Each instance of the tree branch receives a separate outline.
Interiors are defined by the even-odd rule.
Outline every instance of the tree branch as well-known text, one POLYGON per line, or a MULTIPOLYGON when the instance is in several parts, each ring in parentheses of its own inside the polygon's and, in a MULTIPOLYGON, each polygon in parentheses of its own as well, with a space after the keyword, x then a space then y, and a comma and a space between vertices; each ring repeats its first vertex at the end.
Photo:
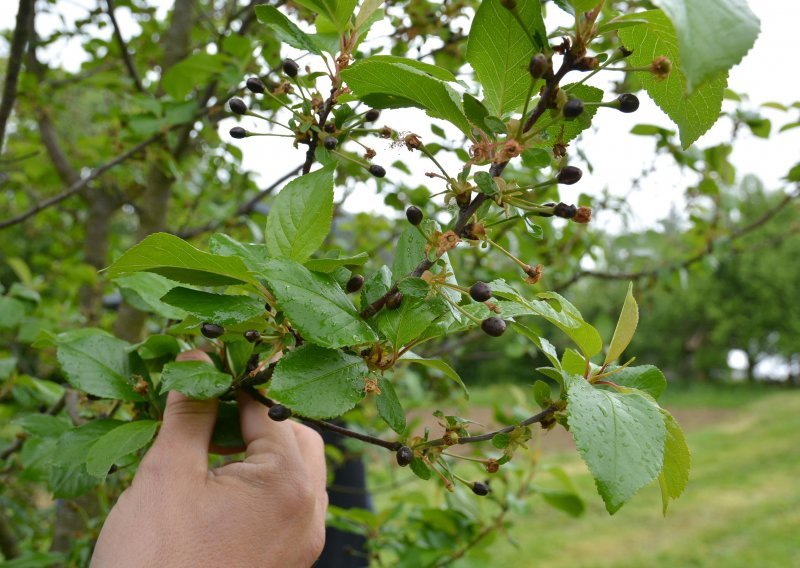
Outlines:
MULTIPOLYGON (((525 427, 537 423, 539 423, 548 418, 561 408, 557 405, 551 405, 543 411, 528 418, 515 425, 508 426, 498 430, 477 436, 473 436, 459 437, 457 443, 459 445, 489 441, 495 436, 499 434, 512 432, 515 428, 525 427)), ((421 447, 430 447, 447 445, 443 437, 421 443, 421 447)))
POLYGON ((3 87, 2 100, 0 100, 0 154, 2 154, 8 118, 10 117, 16 99, 18 78, 29 33, 30 25, 29 23, 33 15, 34 5, 34 0, 20 0, 18 10, 14 32, 12 37, 10 51, 8 59, 5 79, 3 87))
MULTIPOLYGON (((271 184, 238 208, 232 217, 238 217, 250 214, 258 203, 271 194, 284 182, 297 174, 304 165, 300 164, 271 184)), ((201 227, 191 228, 180 231, 177 236, 186 239, 191 238, 201 234, 215 230, 227 224, 227 220, 222 220, 209 223, 201 227)))
POLYGON ((137 71, 126 43, 121 33, 120 28, 115 15, 115 9, 114 0, 106 0, 107 9, 107 13, 111 21, 113 28, 113 32, 117 43, 120 49, 124 64, 136 88, 139 92, 144 92, 145 90, 137 71))
MULTIPOLYGON (((24 442, 24 437, 19 437, 0 452, 0 460, 5 460, 21 448, 24 442)), ((46 410, 44 414, 52 416, 56 415, 65 407, 66 401, 66 391, 57 401, 46 410)))
POLYGON ((730 242, 738 239, 766 224, 782 210, 800 196, 800 189, 788 194, 778 203, 752 222, 736 229, 729 234, 709 241, 702 250, 682 260, 634 272, 618 273, 600 271, 582 270, 577 272, 565 282, 555 287, 554 290, 560 292, 568 288, 580 280, 587 277, 605 280, 636 280, 655 275, 662 271, 672 271, 689 267, 712 253, 717 244, 723 240, 730 242))
POLYGON ((22 222, 44 210, 65 200, 78 193, 94 180, 110 169, 124 162, 148 146, 161 138, 162 134, 159 133, 141 142, 124 153, 94 169, 90 174, 74 183, 66 190, 60 194, 44 200, 27 211, 23 213, 0 222, 0 230, 4 229, 22 222))
MULTIPOLYGON (((359 433, 326 421, 315 419, 297 416, 301 421, 318 427, 319 428, 331 431, 347 437, 353 438, 368 443, 385 448, 391 451, 396 451, 403 445, 399 442, 390 442, 370 435, 359 433)), ((243 390, 255 400, 260 403, 269 408, 277 404, 272 400, 258 392, 254 387, 245 387, 243 390)))

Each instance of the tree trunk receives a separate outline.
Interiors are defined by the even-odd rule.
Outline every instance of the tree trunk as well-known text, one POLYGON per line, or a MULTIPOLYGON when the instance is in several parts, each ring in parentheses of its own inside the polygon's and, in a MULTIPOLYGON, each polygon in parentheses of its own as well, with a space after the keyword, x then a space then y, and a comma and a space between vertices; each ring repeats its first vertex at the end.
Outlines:
MULTIPOLYGON (((152 233, 164 230, 167 217, 169 200, 174 179, 165 173, 167 170, 165 161, 159 160, 151 166, 147 180, 147 187, 137 203, 140 222, 136 237, 140 241, 152 233)), ((176 0, 169 29, 165 35, 164 54, 162 65, 162 74, 186 57, 189 52, 196 0, 176 0)), ((119 310, 114 326, 114 334, 121 338, 133 342, 138 341, 141 336, 146 315, 124 302, 119 310)))

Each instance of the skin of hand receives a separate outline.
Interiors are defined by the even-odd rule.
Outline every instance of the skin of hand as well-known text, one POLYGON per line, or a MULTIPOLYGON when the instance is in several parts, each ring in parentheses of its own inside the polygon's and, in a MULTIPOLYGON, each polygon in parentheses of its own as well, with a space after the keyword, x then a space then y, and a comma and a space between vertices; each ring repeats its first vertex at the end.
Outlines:
MULTIPOLYGON (((246 445, 245 460, 209 470, 208 463, 209 446, 217 414, 218 400, 190 400, 178 392, 169 392, 162 426, 156 440, 143 459, 130 488, 124 491, 112 509, 101 531, 91 563, 92 568, 165 567, 310 567, 321 553, 325 538, 325 513, 328 505, 324 445, 318 433, 294 421, 276 422, 269 419, 266 408, 243 393, 239 395, 242 437, 246 445)), ((195 350, 180 354, 178 360, 212 361, 203 351, 195 350)))

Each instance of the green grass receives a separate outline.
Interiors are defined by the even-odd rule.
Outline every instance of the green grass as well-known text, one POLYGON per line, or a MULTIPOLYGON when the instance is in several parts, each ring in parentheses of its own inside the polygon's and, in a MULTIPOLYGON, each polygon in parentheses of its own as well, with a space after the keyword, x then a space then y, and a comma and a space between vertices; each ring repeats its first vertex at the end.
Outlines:
MULTIPOLYGON (((538 566, 559 567, 721 567, 779 567, 800 566, 800 453, 798 449, 800 426, 800 392, 774 392, 758 396, 754 402, 738 404, 738 410, 719 423, 688 433, 693 465, 690 482, 684 495, 672 505, 666 519, 660 515, 660 497, 657 487, 647 487, 612 518, 606 513, 585 467, 573 456, 556 456, 569 471, 587 502, 587 514, 578 519, 572 519, 537 502, 528 516, 516 518, 510 534, 521 544, 518 550, 499 538, 492 553, 495 564, 507 568, 538 566)), ((729 406, 735 397, 723 396, 729 406)))
MULTIPOLYGON (((740 567, 745 568, 800 567, 800 392, 747 387, 726 389, 701 386, 688 389, 675 389, 661 400, 667 408, 687 418, 687 439, 692 452, 692 471, 685 495, 672 503, 666 518, 662 517, 660 494, 656 485, 645 488, 612 517, 608 515, 586 468, 575 452, 543 454, 541 462, 562 465, 570 475, 587 504, 586 514, 576 520, 533 498, 527 513, 515 514, 509 536, 519 544, 516 548, 499 534, 490 549, 491 565, 505 568, 660 567, 740 567)), ((486 404, 492 400, 509 400, 510 387, 501 385, 474 390, 471 404, 486 404)), ((454 565, 464 568, 486 566, 486 560, 463 560, 454 565)), ((437 502, 438 491, 429 484, 414 484, 437 502)), ((387 503, 378 497, 378 508, 387 503)))

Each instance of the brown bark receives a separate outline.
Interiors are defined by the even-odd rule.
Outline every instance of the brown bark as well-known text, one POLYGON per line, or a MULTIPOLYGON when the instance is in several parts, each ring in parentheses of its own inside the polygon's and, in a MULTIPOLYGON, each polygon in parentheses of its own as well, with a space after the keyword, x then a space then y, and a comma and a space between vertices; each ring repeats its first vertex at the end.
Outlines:
MULTIPOLYGON (((167 174, 166 162, 159 160, 151 166, 147 180, 147 186, 137 203, 139 218, 139 226, 136 237, 138 241, 155 232, 164 230, 166 222, 170 197, 174 179, 167 174)), ((162 76, 170 68, 187 56, 190 48, 191 31, 193 26, 196 0, 176 0, 169 29, 165 35, 162 65, 162 76)), ((146 315, 124 302, 120 307, 114 326, 115 335, 129 341, 136 341, 140 338, 146 315)), ((190 124, 186 129, 192 129, 190 124)))
POLYGON ((0 553, 2 554, 3 560, 11 560, 19 556, 19 550, 15 536, 11 530, 9 523, 4 511, 0 510, 0 553))
POLYGON ((29 23, 34 13, 34 0, 20 0, 18 10, 14 32, 12 36, 11 45, 3 88, 2 98, 0 102, 0 155, 2 152, 6 127, 16 99, 18 79, 28 38, 30 27, 29 23))

